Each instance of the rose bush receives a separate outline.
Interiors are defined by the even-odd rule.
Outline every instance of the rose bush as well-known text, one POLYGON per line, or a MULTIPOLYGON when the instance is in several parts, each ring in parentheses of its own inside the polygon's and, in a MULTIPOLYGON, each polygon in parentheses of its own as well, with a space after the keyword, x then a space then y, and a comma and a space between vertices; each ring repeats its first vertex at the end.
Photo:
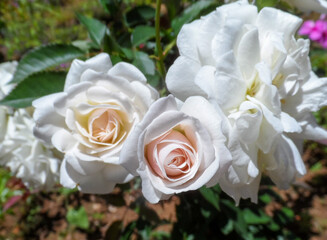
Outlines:
MULTIPOLYGON (((15 111, 2 105, 0 108, 1 113, 0 118, 1 129, 0 136, 0 164, 9 167, 11 171, 16 177, 21 178, 24 184, 29 188, 36 189, 50 190, 59 179, 59 173, 58 175, 60 160, 53 154, 52 150, 43 145, 40 141, 35 138, 32 130, 34 123, 32 116, 32 109, 20 109, 15 111)), ((1 97, 4 97, 15 86, 11 84, 8 84, 12 79, 18 62, 8 62, 6 63, 0 64, 0 89, 1 97)))
POLYGON ((228 119, 230 131, 228 146, 233 156, 232 164, 220 180, 220 184, 223 190, 234 198, 238 202, 240 198, 249 198, 257 202, 257 193, 262 173, 266 172, 280 188, 287 188, 298 176, 302 176, 306 171, 301 156, 303 139, 311 139, 318 140, 327 138, 327 133, 314 122, 311 112, 316 111, 321 107, 327 105, 327 99, 322 96, 327 94, 327 79, 319 79, 312 73, 308 56, 309 48, 309 41, 301 39, 295 40, 294 35, 302 21, 297 17, 273 8, 264 8, 258 13, 257 8, 246 1, 241 1, 217 8, 217 10, 202 18, 184 26, 178 35, 177 42, 180 55, 168 71, 166 82, 169 90, 177 97, 184 101, 188 96, 199 95, 220 106, 228 119))
POLYGON ((195 190, 205 185, 209 187, 216 184, 221 173, 225 171, 230 161, 231 156, 225 145, 226 138, 223 132, 225 128, 225 118, 223 114, 219 114, 219 108, 215 109, 208 101, 201 97, 192 97, 186 100, 184 104, 180 103, 178 104, 172 95, 167 97, 160 99, 153 104, 143 119, 126 141, 122 152, 120 161, 123 166, 136 176, 140 175, 142 182, 142 191, 146 199, 152 203, 155 203, 162 199, 166 199, 173 194, 191 190, 195 190))
POLYGON ((136 68, 130 64, 122 62, 112 66, 109 55, 102 53, 86 61, 74 60, 67 76, 64 91, 43 97, 33 102, 33 105, 36 109, 34 115, 36 123, 33 134, 65 154, 60 171, 60 181, 63 186, 71 188, 77 187, 82 191, 88 193, 108 193, 112 191, 116 183, 123 183, 131 179, 132 175, 119 165, 119 156, 124 142, 136 125, 143 117, 152 102, 158 98, 158 92, 146 83, 146 77, 136 68))

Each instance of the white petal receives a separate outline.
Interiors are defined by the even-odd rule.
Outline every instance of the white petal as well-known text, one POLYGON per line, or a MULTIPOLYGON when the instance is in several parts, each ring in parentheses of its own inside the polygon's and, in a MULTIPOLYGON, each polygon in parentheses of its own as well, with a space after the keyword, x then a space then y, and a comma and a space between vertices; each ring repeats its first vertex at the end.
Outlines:
POLYGON ((296 177, 303 176, 306 172, 306 170, 301 156, 298 149, 291 139, 283 135, 276 142, 277 144, 274 156, 278 164, 277 170, 268 171, 269 175, 274 182, 278 187, 283 189, 287 189, 291 183, 295 180, 296 177))
POLYGON ((302 22, 303 21, 299 18, 295 16, 277 9, 273 8, 263 8, 259 13, 257 19, 257 24, 260 34, 260 38, 265 36, 268 32, 280 32, 285 34, 285 42, 287 48, 288 46, 288 40, 294 35, 296 31, 299 27, 302 22))
POLYGON ((238 63, 240 67, 240 71, 242 72, 244 79, 250 79, 254 73, 255 66, 260 60, 260 45, 259 40, 258 31, 255 27, 243 35, 240 41, 238 46, 236 58, 238 63))
POLYGON ((74 84, 65 91, 67 92, 59 93, 57 98, 53 101, 53 105, 56 112, 65 118, 66 114, 66 110, 71 106, 75 106, 80 103, 86 101, 85 94, 86 90, 91 87, 92 84, 87 82, 83 82, 83 83, 74 84))
POLYGON ((302 139, 319 140, 323 140, 327 139, 327 130, 319 126, 316 121, 314 117, 311 113, 308 113, 300 120, 299 121, 302 126, 302 132, 297 137, 301 138, 302 139))
POLYGON ((66 159, 64 158, 61 165, 60 170, 60 184, 61 184, 65 187, 70 188, 74 188, 77 186, 77 182, 73 180, 73 178, 77 179, 76 178, 78 175, 79 174, 74 174, 75 172, 72 167, 68 164, 67 163, 66 159), (73 172, 73 174, 68 173, 70 172, 73 172), (74 175, 72 176, 70 175, 74 175), (75 175, 75 177, 74 176, 75 175))
POLYGON ((245 199, 250 198, 252 202, 257 203, 258 193, 261 177, 261 175, 258 175, 251 183, 243 184, 245 183, 239 184, 232 184, 224 179, 224 178, 221 179, 219 183, 223 191, 233 198, 236 203, 236 205, 238 205, 241 198, 245 199))
POLYGON ((215 85, 217 85, 215 77, 216 68, 215 67, 206 65, 206 66, 201 67, 197 73, 194 79, 194 83, 209 97, 207 98, 213 98, 213 96, 216 96, 216 91, 214 90, 218 87, 215 85))
MULTIPOLYGON (((224 26, 220 29, 212 40, 212 52, 213 56, 216 61, 219 61, 220 58, 230 52, 234 52, 235 51, 234 46, 238 46, 242 31, 242 28, 244 24, 240 19, 236 19, 230 18, 226 21, 224 26)), ((219 66, 219 64, 216 65, 219 66)))
POLYGON ((265 33, 260 32, 261 36, 261 58, 269 68, 270 69, 272 78, 276 78, 275 77, 280 71, 280 69, 285 61, 287 56, 287 50, 285 49, 284 38, 284 33, 276 32, 268 32, 264 34, 265 33))
POLYGON ((60 173, 60 182, 64 187, 73 188, 77 186, 79 190, 85 193, 102 194, 110 193, 113 189, 116 183, 106 180, 101 171, 102 168, 92 174, 85 175, 78 172, 75 167, 74 167, 68 162, 66 158, 65 158, 61 166, 60 173))
POLYGON ((110 164, 105 164, 105 166, 103 170, 103 174, 107 181, 118 183, 125 183, 131 180, 133 177, 128 171, 121 166, 120 165, 110 164))
POLYGON ((177 38, 177 45, 179 49, 180 54, 183 58, 185 57, 196 62, 196 63, 200 65, 199 58, 197 47, 197 38, 199 29, 201 29, 201 21, 199 20, 195 20, 197 21, 194 21, 190 24, 185 24, 180 31, 177 38))
POLYGON ((146 177, 146 175, 145 174, 143 179, 142 177, 142 192, 144 196, 149 202, 153 204, 157 203, 162 199, 163 193, 160 193, 162 192, 156 190, 152 185, 151 180, 146 177))
POLYGON ((284 132, 293 133, 295 132, 300 133, 302 130, 301 126, 298 123, 295 119, 286 113, 284 112, 282 112, 281 115, 281 120, 284 130, 284 132))
POLYGON ((35 109, 33 116, 35 121, 35 125, 33 131, 34 135, 46 143, 51 145, 51 139, 55 132, 65 127, 65 123, 64 118, 57 113, 54 108, 54 101, 61 97, 65 95, 65 93, 55 93, 38 99, 33 101, 33 105, 35 109))
POLYGON ((199 63, 195 62, 195 61, 185 57, 181 56, 176 59, 176 60, 172 66, 168 70, 166 78, 166 82, 168 90, 176 97, 184 101, 188 97, 194 95, 198 95, 203 96, 206 94, 194 83, 195 77, 200 67, 199 63))
POLYGON ((246 82, 242 78, 238 70, 233 53, 234 52, 230 52, 224 56, 217 62, 217 66, 215 76, 213 92, 214 96, 209 96, 209 98, 215 99, 219 105, 223 110, 227 110, 237 106, 244 100, 246 92, 246 82))
POLYGON ((51 141, 54 147, 58 149, 59 151, 64 153, 72 149, 77 143, 76 139, 67 131, 64 129, 60 129, 59 131, 55 132, 55 133, 52 137, 51 141))
POLYGON ((77 59, 73 61, 69 71, 66 78, 64 90, 65 91, 71 86, 75 84, 80 82, 81 80, 80 78, 84 71, 88 69, 91 69, 98 72, 102 72, 104 73, 108 71, 112 66, 112 64, 109 55, 105 53, 100 53, 94 57, 89 59, 85 62, 77 59))
POLYGON ((128 63, 123 62, 119 62, 121 63, 118 63, 111 68, 108 73, 109 75, 125 79, 129 81, 129 82, 138 81, 145 83, 146 83, 146 78, 141 71, 134 66, 128 63))
MULTIPOLYGON (((105 165, 105 163, 98 161, 92 160, 94 161, 84 161, 75 156, 73 152, 68 152, 65 156, 66 161, 76 172, 77 173, 83 175, 91 175, 101 171, 105 165)), ((77 150, 76 153, 79 153, 77 150)))
POLYGON ((181 109, 182 112, 199 120, 204 127, 208 130, 213 140, 221 140, 225 142, 226 138, 223 134, 222 129, 222 121, 227 121, 225 116, 220 109, 217 109, 204 98, 199 96, 197 97, 191 97, 187 99, 181 109))
POLYGON ((305 110, 313 112, 317 111, 322 107, 327 105, 327 78, 319 78, 312 72, 311 71, 311 76, 309 80, 302 86, 302 90, 303 92, 301 105, 298 108, 300 112, 304 111, 305 110))
POLYGON ((229 118, 235 119, 235 129, 238 133, 239 137, 245 144, 248 143, 254 143, 258 139, 261 127, 261 123, 263 116, 263 115, 260 108, 256 105, 248 101, 244 101, 240 106, 239 111, 229 115, 229 118))

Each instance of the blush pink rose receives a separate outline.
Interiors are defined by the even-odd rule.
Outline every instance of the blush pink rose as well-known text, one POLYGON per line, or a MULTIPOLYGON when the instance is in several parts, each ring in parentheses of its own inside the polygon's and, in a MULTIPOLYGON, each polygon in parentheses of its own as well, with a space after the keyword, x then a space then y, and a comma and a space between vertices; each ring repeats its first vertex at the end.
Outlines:
POLYGON ((220 174, 228 165, 231 159, 231 155, 225 145, 226 138, 223 132, 225 128, 225 120, 219 112, 208 101, 201 97, 192 97, 186 100, 184 104, 178 104, 173 96, 169 96, 158 100, 152 104, 144 118, 127 139, 121 153, 120 164, 135 176, 138 175, 142 178, 142 191, 146 199, 152 203, 155 203, 162 199, 168 199, 172 194, 198 189, 205 185, 209 187, 214 185, 218 182, 220 174))

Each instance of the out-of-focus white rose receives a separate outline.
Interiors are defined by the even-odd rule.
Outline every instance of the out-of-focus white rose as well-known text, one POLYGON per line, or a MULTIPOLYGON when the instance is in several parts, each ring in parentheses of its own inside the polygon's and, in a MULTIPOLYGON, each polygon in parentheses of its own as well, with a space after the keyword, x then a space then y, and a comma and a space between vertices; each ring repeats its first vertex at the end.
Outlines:
POLYGON ((198 189, 205 185, 209 187, 215 185, 220 174, 226 170, 226 164, 230 163, 231 156, 225 145, 226 138, 223 133, 224 121, 226 121, 224 114, 216 110, 208 101, 201 97, 192 97, 186 100, 185 104, 178 106, 173 95, 159 100, 152 104, 144 118, 129 137, 125 143, 121 155, 121 164, 132 173, 141 177, 142 181, 142 191, 146 199, 152 203, 156 203, 162 199, 166 199, 173 194, 198 189))
POLYGON ((6 131, 5 137, 0 144, 0 158, 1 164, 7 166, 16 177, 21 178, 24 184, 29 188, 41 190, 51 190, 51 189, 59 179, 59 172, 60 160, 54 156, 53 152, 33 136, 33 129, 34 121, 29 111, 22 109, 14 111, 13 115, 7 115, 7 122, 5 127, 6 131))
MULTIPOLYGON (((13 84, 8 84, 12 79, 15 71, 18 64, 16 61, 2 63, 0 63, 0 99, 1 99, 11 91, 14 86, 13 84)), ((4 138, 6 132, 6 128, 5 128, 7 120, 7 114, 9 109, 8 108, 4 106, 0 106, 0 140, 1 142, 4 138)))
MULTIPOLYGON (((17 110, 15 111, 4 106, 0 106, 0 123, 1 127, 0 134, 0 164, 9 167, 11 171, 16 177, 21 178, 24 184, 30 188, 42 190, 50 190, 59 179, 59 168, 60 160, 54 156, 52 151, 46 147, 38 140, 34 137, 32 127, 33 129, 34 122, 31 113, 32 109, 27 110, 23 109, 17 110)), ((0 93, 1 97, 9 93, 15 85, 7 84, 12 80, 14 72, 17 66, 17 62, 9 62, 0 64, 0 93)))
POLYGON ((243 1, 222 6, 215 11, 204 17, 184 26, 178 36, 177 43, 181 55, 169 69, 166 80, 168 88, 175 96, 183 100, 192 95, 200 95, 219 105, 229 119, 230 133, 228 146, 233 156, 232 164, 226 173, 220 180, 221 188, 238 202, 240 198, 251 198, 255 203, 262 172, 266 172, 280 188, 286 188, 293 182, 296 177, 301 176, 306 172, 301 156, 302 144, 304 138, 319 140, 327 138, 327 133, 314 122, 311 112, 327 104, 327 83, 327 79, 318 79, 311 72, 311 65, 308 57, 309 41, 301 39, 295 40, 294 35, 302 20, 292 15, 273 8, 264 8, 258 13, 256 7, 243 1))
POLYGON ((35 109, 34 118, 36 122, 34 134, 45 142, 54 146, 65 155, 60 172, 60 183, 66 187, 73 188, 77 186, 81 191, 88 193, 108 193, 112 191, 116 183, 123 183, 128 181, 133 177, 118 163, 121 149, 126 139, 137 123, 141 120, 151 104, 158 98, 158 92, 146 83, 146 77, 136 68, 130 64, 121 62, 112 67, 109 55, 102 53, 84 62, 79 60, 74 60, 67 76, 64 92, 54 94, 43 97, 33 102, 35 109))
POLYGON ((325 0, 283 0, 286 2, 291 5, 304 12, 309 12, 313 11, 321 13, 327 13, 327 1, 325 0))
POLYGON ((14 86, 13 84, 8 84, 12 79, 15 71, 18 64, 18 62, 14 61, 10 62, 0 63, 0 78, 1 76, 0 83, 0 98, 2 98, 10 92, 14 86))

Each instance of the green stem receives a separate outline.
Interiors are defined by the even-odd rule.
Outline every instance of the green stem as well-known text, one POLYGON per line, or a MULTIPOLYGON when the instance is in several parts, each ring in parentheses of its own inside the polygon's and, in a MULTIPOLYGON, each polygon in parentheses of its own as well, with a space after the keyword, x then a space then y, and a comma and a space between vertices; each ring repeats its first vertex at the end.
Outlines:
POLYGON ((165 59, 167 57, 168 53, 176 44, 176 37, 174 40, 169 43, 166 47, 163 52, 163 59, 165 59))
POLYGON ((166 72, 163 60, 164 60, 163 52, 160 39, 160 16, 161 0, 157 0, 156 3, 155 22, 156 41, 157 57, 157 64, 158 70, 163 80, 165 80, 166 74, 166 72))

